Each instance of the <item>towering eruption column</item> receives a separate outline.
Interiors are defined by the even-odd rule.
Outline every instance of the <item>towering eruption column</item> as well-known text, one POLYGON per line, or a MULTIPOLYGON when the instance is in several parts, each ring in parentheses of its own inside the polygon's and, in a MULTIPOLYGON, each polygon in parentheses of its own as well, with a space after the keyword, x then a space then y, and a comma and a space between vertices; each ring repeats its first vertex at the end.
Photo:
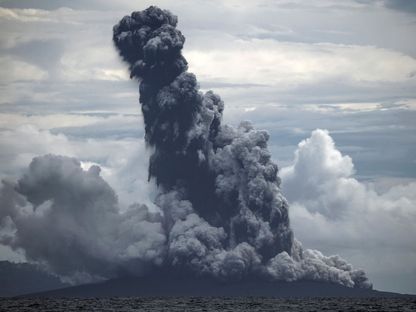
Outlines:
POLYGON ((210 91, 204 94, 201 93, 195 76, 187 71, 187 62, 181 53, 185 39, 180 31, 176 29, 177 17, 166 11, 153 6, 146 10, 134 13, 125 17, 114 28, 114 42, 122 57, 130 66, 131 77, 140 80, 140 97, 146 132, 145 138, 148 145, 153 148, 149 169, 149 177, 155 178, 163 193, 174 191, 180 194, 180 199, 188 200, 197 214, 206 220, 210 225, 223 228, 227 235, 227 239, 223 243, 226 248, 232 248, 243 242, 250 244, 261 256, 262 263, 283 250, 291 254, 292 242, 292 233, 290 229, 286 202, 280 194, 277 165, 271 162, 267 148, 268 134, 264 131, 255 131, 247 121, 237 129, 221 125, 221 119, 224 105, 219 96, 210 91))
POLYGON ((269 136, 267 132, 254 130, 249 122, 243 122, 237 129, 220 123, 224 106, 219 96, 210 91, 204 94, 200 92, 195 76, 187 71, 187 60, 180 54, 186 38, 176 29, 177 17, 169 12, 152 6, 145 10, 126 16, 114 27, 113 40, 123 60, 128 63, 132 78, 140 82, 140 101, 144 118, 146 141, 152 152, 149 168, 149 179, 154 178, 161 192, 156 201, 163 211, 163 224, 167 238, 167 260, 170 264, 203 274, 209 274, 225 278, 253 275, 292 280, 303 278, 333 281, 352 286, 367 279, 352 269, 345 261, 303 251, 299 243, 295 241, 289 225, 288 206, 280 191, 277 165, 272 162, 267 146, 269 136))

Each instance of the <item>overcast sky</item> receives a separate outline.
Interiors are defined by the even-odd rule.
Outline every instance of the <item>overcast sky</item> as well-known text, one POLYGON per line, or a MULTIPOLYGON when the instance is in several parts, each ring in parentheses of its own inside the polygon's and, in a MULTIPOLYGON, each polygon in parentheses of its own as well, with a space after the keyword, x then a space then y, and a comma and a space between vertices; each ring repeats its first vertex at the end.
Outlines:
MULTIPOLYGON (((358 267, 364 268, 377 289, 416 293, 416 132, 416 2, 403 0, 380 0, 332 1, 328 0, 294 1, 285 0, 221 1, 188 0, 162 1, 38 0, 0 1, 0 178, 16 179, 34 156, 50 153, 77 157, 86 169, 96 163, 103 168, 102 175, 117 192, 122 204, 127 205, 135 201, 150 203, 155 189, 147 180, 147 156, 143 141, 143 130, 136 83, 131 81, 112 44, 112 27, 122 16, 154 4, 170 10, 179 17, 179 28, 186 37, 184 53, 203 90, 212 89, 225 100, 225 122, 236 125, 241 120, 251 120, 257 128, 267 129, 271 134, 270 149, 281 170, 283 189, 291 204, 290 214, 296 237, 307 247, 319 249, 329 254, 339 254, 358 267), (318 128, 328 131, 313 131, 318 128)), ((0 259, 22 259, 7 248, 0 246, 0 259)))

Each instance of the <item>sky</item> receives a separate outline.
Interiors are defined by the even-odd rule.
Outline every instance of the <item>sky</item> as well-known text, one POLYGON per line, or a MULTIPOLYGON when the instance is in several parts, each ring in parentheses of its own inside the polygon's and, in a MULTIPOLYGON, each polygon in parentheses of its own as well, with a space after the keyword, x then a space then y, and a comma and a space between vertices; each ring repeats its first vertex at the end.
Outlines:
MULTIPOLYGON (((289 199, 291 223, 296 236, 308 248, 316 248, 328 254, 338 254, 367 272, 376 289, 416 293, 416 138, 415 134, 416 100, 416 4, 405 0, 294 1, 264 0, 242 1, 231 0, 121 1, 78 0, 70 1, 0 1, 0 178, 14 180, 21 175, 33 157, 49 153, 77 157, 85 169, 96 163, 102 168, 101 174, 116 192, 122 207, 138 200, 151 206, 156 187, 147 181, 148 152, 145 145, 137 85, 131 80, 112 43, 112 27, 122 16, 154 4, 171 11, 179 17, 178 27, 186 37, 184 53, 203 90, 213 89, 225 102, 224 122, 236 125, 242 120, 251 120, 257 129, 266 129, 270 134, 269 148, 280 169, 283 193, 289 199)), ((24 261, 22 255, 0 245, 0 259, 24 261)))

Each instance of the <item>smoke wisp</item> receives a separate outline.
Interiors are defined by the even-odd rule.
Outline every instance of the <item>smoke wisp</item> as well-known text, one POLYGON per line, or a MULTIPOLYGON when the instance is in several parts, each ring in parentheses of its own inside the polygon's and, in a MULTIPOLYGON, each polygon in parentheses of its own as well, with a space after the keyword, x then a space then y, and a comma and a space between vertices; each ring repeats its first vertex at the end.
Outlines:
POLYGON ((267 131, 257 130, 248 122, 243 122, 236 128, 221 123, 224 104, 219 96, 211 91, 201 93, 195 76, 187 71, 187 63, 181 52, 186 38, 176 29, 177 17, 154 6, 124 17, 114 28, 113 41, 123 60, 128 64, 132 78, 139 81, 141 107, 144 118, 146 143, 152 152, 149 163, 149 179, 154 179, 160 190, 155 202, 161 212, 151 212, 145 205, 132 204, 127 211, 120 211, 116 194, 101 177, 97 165, 85 172, 74 158, 49 155, 33 159, 26 174, 16 183, 4 182, 0 195, 0 222, 11 230, 0 236, 0 243, 24 250, 28 260, 43 264, 51 271, 72 281, 109 278, 125 272, 137 274, 160 267, 179 271, 183 274, 215 277, 222 280, 237 280, 247 278, 273 279, 291 281, 306 279, 337 283, 351 287, 372 287, 363 271, 357 270, 339 256, 327 257, 315 250, 305 250, 294 237, 289 223, 288 204, 281 192, 277 165, 273 163, 267 146, 269 137, 267 131))

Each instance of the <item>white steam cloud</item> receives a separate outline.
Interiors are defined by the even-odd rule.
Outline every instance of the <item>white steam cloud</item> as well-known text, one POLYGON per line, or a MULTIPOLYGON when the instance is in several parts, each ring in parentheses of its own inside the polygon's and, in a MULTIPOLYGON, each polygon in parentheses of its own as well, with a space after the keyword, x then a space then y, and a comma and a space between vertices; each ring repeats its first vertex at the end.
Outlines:
POLYGON ((292 223, 297 231, 297 235, 308 244, 327 249, 333 249, 336 245, 338 250, 343 250, 368 267, 373 267, 373 272, 395 272, 399 274, 413 276, 415 268, 416 251, 414 241, 416 234, 416 229, 414 225, 416 221, 416 183, 412 182, 389 187, 381 187, 375 183, 361 182, 354 177, 354 167, 350 157, 342 154, 336 147, 328 132, 324 130, 315 130, 310 137, 300 143, 296 152, 293 165, 282 169, 280 173, 283 182, 281 188, 291 204, 290 214, 292 223), (370 249, 372 257, 363 255, 370 249))

